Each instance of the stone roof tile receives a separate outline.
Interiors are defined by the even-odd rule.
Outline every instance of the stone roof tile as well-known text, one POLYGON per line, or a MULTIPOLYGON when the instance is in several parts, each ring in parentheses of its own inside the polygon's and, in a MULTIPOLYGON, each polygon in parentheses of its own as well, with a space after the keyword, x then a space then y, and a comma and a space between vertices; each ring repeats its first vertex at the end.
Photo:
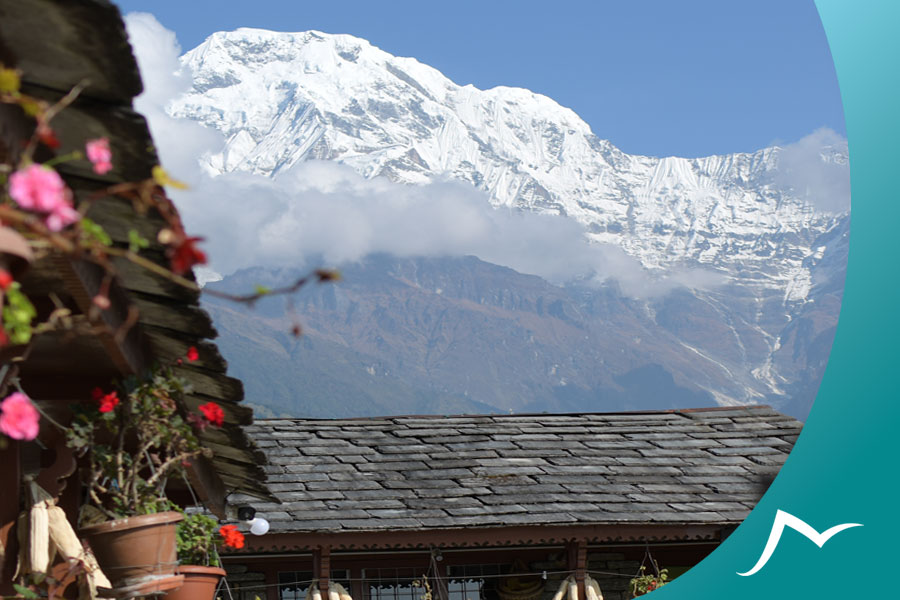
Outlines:
POLYGON ((633 523, 700 524, 737 523, 747 515, 785 459, 803 424, 766 407, 734 407, 730 408, 629 413, 558 415, 488 415, 441 417, 416 416, 335 421, 304 419, 259 420, 246 430, 272 463, 269 488, 282 503, 254 504, 261 516, 271 517, 272 532, 345 531, 376 531, 514 525, 633 523))

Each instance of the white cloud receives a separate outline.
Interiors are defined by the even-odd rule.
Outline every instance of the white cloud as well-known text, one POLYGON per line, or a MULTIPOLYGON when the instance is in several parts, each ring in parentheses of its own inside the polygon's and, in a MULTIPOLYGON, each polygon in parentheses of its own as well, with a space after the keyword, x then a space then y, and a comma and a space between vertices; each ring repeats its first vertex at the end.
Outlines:
POLYGON ((198 158, 208 152, 221 149, 225 142, 219 133, 189 120, 172 118, 165 111, 166 104, 173 98, 190 88, 191 82, 189 74, 182 71, 178 58, 182 52, 174 33, 164 28, 153 15, 146 13, 131 13, 125 16, 126 26, 144 84, 144 91, 135 101, 135 108, 147 118, 160 159, 168 169, 191 185, 197 185, 203 178, 203 171, 198 168, 198 158))
POLYGON ((273 178, 239 172, 212 176, 201 167, 197 158, 220 151, 224 141, 218 133, 189 120, 172 118, 164 111, 167 102, 188 88, 190 78, 180 70, 180 50, 174 35, 148 14, 127 14, 126 23, 147 91, 136 100, 136 106, 148 119, 163 165, 175 176, 188 182, 192 190, 172 193, 190 233, 205 236, 212 269, 225 274, 250 266, 286 267, 303 264, 310 256, 322 257, 329 266, 358 260, 374 252, 406 256, 449 256, 470 255, 559 283, 581 276, 596 281, 616 279, 624 293, 634 296, 656 295, 680 285, 706 286, 720 283, 717 275, 699 271, 671 271, 663 277, 651 279, 637 262, 618 247, 589 243, 580 224, 567 218, 491 208, 486 195, 465 182, 439 181, 419 186, 397 184, 383 178, 366 179, 347 166, 325 161, 306 161, 273 178))
POLYGON ((805 198, 819 210, 832 213, 840 213, 850 209, 850 172, 847 160, 848 149, 847 140, 829 128, 821 128, 796 142, 782 147, 779 153, 777 170, 774 175, 776 183, 805 198))

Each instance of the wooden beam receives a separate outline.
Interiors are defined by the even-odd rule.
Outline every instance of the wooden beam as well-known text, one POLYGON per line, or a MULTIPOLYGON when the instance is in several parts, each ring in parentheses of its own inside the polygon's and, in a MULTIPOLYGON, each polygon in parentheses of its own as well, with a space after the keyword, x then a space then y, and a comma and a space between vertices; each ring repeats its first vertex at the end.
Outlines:
MULTIPOLYGON (((110 357, 124 376, 139 373, 150 365, 150 359, 141 341, 138 327, 136 322, 129 329, 123 339, 117 339, 114 333, 119 331, 129 320, 129 311, 133 309, 128 298, 115 281, 109 286, 109 297, 112 307, 99 313, 109 331, 98 335, 98 339, 104 344, 110 357)), ((93 299, 98 293, 106 273, 97 265, 83 261, 71 261, 67 259, 60 259, 56 261, 66 287, 83 313, 88 314, 93 305, 93 299)))
POLYGON ((118 8, 109 2, 61 2, 49 0, 31 0, 27 2, 0 2, 0 36, 20 60, 13 65, 22 70, 32 80, 41 85, 52 87, 64 93, 85 78, 92 83, 85 94, 109 102, 129 103, 143 88, 130 50, 118 8), (98 31, 103 31, 103 41, 98 41, 98 31))
POLYGON ((308 551, 327 546, 335 550, 392 550, 441 548, 445 550, 459 548, 548 545, 561 545, 578 538, 588 543, 650 543, 672 541, 698 541, 719 542, 723 523, 696 524, 618 523, 552 526, 477 527, 449 529, 405 530, 348 532, 321 532, 273 533, 248 538, 245 548, 237 553, 308 551))
POLYGON ((199 498, 210 511, 222 520, 226 518, 225 512, 227 491, 212 462, 203 456, 199 456, 191 460, 191 466, 186 470, 189 482, 196 492, 199 498))

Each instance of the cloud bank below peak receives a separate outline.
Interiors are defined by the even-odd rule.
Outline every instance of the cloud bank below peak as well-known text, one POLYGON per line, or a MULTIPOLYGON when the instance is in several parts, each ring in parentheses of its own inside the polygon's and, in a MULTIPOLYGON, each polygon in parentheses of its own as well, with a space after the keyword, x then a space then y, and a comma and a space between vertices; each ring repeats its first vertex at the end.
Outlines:
POLYGON ((126 23, 147 91, 136 100, 136 108, 147 117, 162 161, 169 171, 190 184, 191 190, 172 193, 189 231, 206 238, 212 269, 225 274, 251 266, 281 267, 304 264, 309 257, 321 257, 330 265, 356 261, 376 252, 401 256, 471 256, 558 283, 578 278, 599 282, 615 278, 624 293, 635 296, 653 295, 680 285, 719 282, 712 273, 670 273, 652 280, 637 261, 618 247, 588 242, 583 226, 571 219, 514 210, 492 208, 485 193, 462 181, 442 180, 420 185, 404 185, 379 177, 368 180, 348 166, 326 161, 304 161, 272 178, 243 172, 230 172, 214 176, 204 170, 198 158, 220 152, 225 142, 219 133, 189 120, 170 117, 165 110, 167 103, 191 85, 178 60, 180 49, 173 33, 165 29, 151 14, 133 13, 126 16, 126 23))

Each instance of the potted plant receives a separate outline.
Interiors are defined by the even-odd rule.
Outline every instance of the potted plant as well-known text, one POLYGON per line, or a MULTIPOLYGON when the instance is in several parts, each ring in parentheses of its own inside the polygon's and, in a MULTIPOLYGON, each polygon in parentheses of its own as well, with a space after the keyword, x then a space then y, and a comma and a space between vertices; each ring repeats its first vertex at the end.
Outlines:
POLYGON ((641 565, 640 572, 641 574, 630 581, 632 597, 635 598, 649 593, 668 583, 668 571, 666 568, 659 570, 653 562, 655 574, 647 574, 645 565, 641 565))
POLYGON ((75 415, 66 435, 68 445, 86 459, 83 482, 91 508, 82 511, 82 534, 87 540, 116 591, 128 590, 138 595, 170 589, 181 584, 182 578, 176 574, 176 524, 184 518, 166 497, 165 488, 169 478, 182 475, 190 460, 208 452, 199 443, 191 425, 221 424, 222 415, 220 407, 201 406, 204 417, 195 415, 185 418, 180 414, 177 399, 185 393, 185 386, 168 368, 159 368, 145 378, 127 380, 120 390, 107 391, 95 388, 92 403, 74 407, 75 415))
POLYGON ((219 544, 236 549, 243 547, 244 537, 234 525, 219 526, 217 520, 211 516, 201 513, 187 513, 177 527, 177 553, 179 561, 178 573, 184 576, 184 584, 179 588, 168 592, 165 597, 168 600, 212 600, 221 579, 226 573, 221 567, 217 549, 219 544))

